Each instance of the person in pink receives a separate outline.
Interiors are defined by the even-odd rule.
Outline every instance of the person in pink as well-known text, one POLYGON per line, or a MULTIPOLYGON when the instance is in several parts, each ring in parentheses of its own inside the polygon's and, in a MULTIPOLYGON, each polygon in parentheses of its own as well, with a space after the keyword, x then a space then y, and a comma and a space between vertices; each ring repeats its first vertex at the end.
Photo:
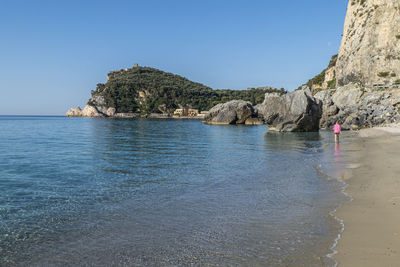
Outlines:
POLYGON ((341 132, 341 127, 339 123, 337 122, 336 122, 333 128, 335 136, 335 143, 339 143, 339 136, 341 132))

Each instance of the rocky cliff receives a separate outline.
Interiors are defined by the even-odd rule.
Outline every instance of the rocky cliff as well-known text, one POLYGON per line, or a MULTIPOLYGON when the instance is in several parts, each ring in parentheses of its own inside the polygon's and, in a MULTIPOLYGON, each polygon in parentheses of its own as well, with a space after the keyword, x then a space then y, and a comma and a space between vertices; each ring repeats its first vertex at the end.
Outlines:
POLYGON ((363 86, 371 86, 375 84, 385 84, 389 85, 400 79, 400 0, 349 0, 345 22, 343 36, 336 66, 336 78, 338 86, 343 86, 352 82, 361 84, 363 86))
POLYGON ((327 68, 318 75, 310 80, 306 84, 311 90, 316 99, 322 101, 322 117, 320 121, 320 128, 331 128, 336 121, 342 124, 342 129, 357 129, 395 123, 400 121, 400 19, 400 0, 349 0, 340 50, 338 56, 333 56, 327 68))

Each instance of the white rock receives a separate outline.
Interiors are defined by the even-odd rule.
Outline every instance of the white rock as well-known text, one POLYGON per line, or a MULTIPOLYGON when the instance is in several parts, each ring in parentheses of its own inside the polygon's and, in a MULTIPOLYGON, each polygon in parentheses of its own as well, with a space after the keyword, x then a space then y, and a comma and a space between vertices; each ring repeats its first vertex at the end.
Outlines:
POLYGON ((114 108, 110 108, 112 107, 108 108, 105 114, 110 117, 113 117, 115 115, 116 111, 116 109, 114 108))
POLYGON ((102 117, 102 115, 98 112, 96 108, 90 105, 86 105, 84 109, 82 111, 82 116, 85 117, 102 117))
POLYGON ((67 111, 66 116, 69 117, 81 117, 82 115, 82 111, 80 107, 76 107, 78 108, 72 108, 67 111))

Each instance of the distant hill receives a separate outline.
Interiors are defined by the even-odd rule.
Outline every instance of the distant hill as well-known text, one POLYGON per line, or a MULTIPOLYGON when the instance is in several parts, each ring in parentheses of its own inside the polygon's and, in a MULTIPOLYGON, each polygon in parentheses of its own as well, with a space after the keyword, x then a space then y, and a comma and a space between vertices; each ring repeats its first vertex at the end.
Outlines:
POLYGON ((101 110, 105 108, 115 108, 116 112, 129 113, 129 112, 146 114, 153 113, 172 113, 176 108, 187 107, 198 109, 201 111, 208 110, 216 104, 236 99, 249 101, 254 105, 263 102, 265 93, 268 92, 278 92, 283 93, 284 89, 279 90, 272 88, 265 89, 265 88, 245 90, 214 90, 209 87, 199 83, 193 82, 181 76, 165 72, 154 68, 134 66, 136 67, 110 72, 107 76, 107 81, 105 84, 99 83, 95 91, 92 91, 92 97, 87 104, 95 106, 101 110))

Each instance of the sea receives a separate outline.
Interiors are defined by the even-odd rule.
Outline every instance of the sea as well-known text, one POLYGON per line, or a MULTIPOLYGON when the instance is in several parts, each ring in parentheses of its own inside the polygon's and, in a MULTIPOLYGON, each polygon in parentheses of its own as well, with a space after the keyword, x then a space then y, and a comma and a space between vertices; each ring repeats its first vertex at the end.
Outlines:
POLYGON ((327 131, 316 133, 270 133, 267 126, 207 125, 198 120, 76 118, 36 116, 0 116, 0 266, 335 266, 334 251, 335 244, 344 226, 333 212, 349 198, 343 192, 345 184, 339 176, 349 159, 345 140, 339 145, 334 145, 332 133, 327 131))

